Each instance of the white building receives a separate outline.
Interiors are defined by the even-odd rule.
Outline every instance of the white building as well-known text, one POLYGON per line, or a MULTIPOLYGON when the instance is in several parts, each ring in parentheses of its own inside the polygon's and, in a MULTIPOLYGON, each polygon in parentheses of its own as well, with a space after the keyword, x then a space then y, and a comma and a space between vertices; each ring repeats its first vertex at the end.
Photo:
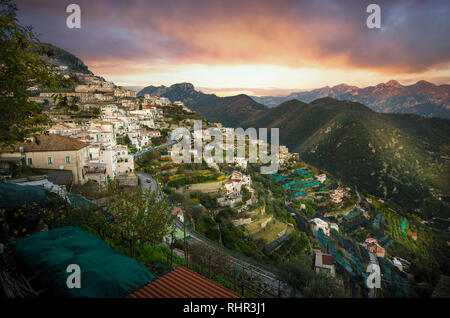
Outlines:
POLYGON ((330 235, 330 231, 329 224, 325 221, 319 218, 315 218, 308 221, 313 224, 312 225, 315 231, 317 231, 322 230, 324 234, 328 236, 330 235))

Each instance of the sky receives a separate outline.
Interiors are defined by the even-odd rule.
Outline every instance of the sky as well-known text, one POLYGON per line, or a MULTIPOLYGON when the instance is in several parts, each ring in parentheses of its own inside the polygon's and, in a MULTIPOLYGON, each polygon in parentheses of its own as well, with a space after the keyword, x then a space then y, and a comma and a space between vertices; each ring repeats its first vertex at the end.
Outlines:
POLYGON ((96 74, 123 86, 143 87, 150 85, 170 85, 181 82, 190 82, 197 88, 223 96, 239 93, 254 95, 286 95, 291 92, 335 85, 343 83, 363 87, 394 79, 405 85, 425 80, 438 84, 450 83, 450 0, 309 0, 220 0, 69 0, 17 0, 19 23, 32 26, 42 42, 49 42, 76 55, 96 74), (81 29, 71 29, 66 26, 66 7, 73 2, 81 7, 81 29), (381 29, 369 29, 365 23, 369 15, 365 10, 370 3, 377 3, 381 9, 381 29))

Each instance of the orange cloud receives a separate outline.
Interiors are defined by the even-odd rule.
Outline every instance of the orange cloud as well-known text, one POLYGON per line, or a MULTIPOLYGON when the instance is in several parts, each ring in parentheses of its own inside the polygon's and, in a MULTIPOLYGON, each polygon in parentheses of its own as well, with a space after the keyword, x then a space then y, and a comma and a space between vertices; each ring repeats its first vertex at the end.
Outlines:
POLYGON ((273 65, 283 67, 317 69, 325 72, 329 69, 353 70, 363 70, 391 75, 418 73, 438 69, 448 69, 450 60, 449 21, 449 3, 444 1, 378 1, 382 9, 382 29, 376 30, 366 28, 366 7, 371 1, 348 1, 322 0, 315 1, 287 0, 280 1, 256 0, 243 1, 233 0, 221 1, 217 0, 201 1, 192 0, 166 1, 135 0, 131 1, 78 1, 82 10, 83 28, 77 33, 64 27, 65 20, 64 5, 47 0, 18 0, 22 19, 41 31, 45 40, 61 46, 78 55, 95 71, 104 74, 141 74, 156 73, 169 69, 174 72, 177 65, 229 66, 250 65, 273 65))

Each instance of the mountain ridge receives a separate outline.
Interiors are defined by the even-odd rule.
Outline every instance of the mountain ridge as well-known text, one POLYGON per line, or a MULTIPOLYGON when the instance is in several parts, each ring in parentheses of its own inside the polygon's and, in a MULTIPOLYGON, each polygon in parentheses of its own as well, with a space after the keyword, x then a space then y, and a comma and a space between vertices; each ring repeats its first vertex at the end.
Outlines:
POLYGON ((380 83, 374 86, 369 86, 361 88, 346 84, 341 84, 333 86, 325 86, 320 88, 307 91, 295 92, 283 97, 261 96, 262 97, 250 96, 257 102, 273 107, 287 100, 296 99, 308 103, 316 99, 328 96, 341 100, 353 100, 366 105, 377 112, 392 113, 414 113, 426 117, 435 117, 450 118, 450 85, 446 84, 437 85, 423 80, 411 85, 403 85, 395 80, 391 80, 385 83, 380 83))
POLYGON ((168 87, 163 85, 161 86, 148 86, 139 91, 137 96, 143 96, 148 93, 153 96, 157 95, 168 98, 172 101, 182 101, 188 107, 194 111, 198 112, 206 117, 211 121, 219 121, 228 126, 235 126, 242 121, 248 119, 258 113, 267 110, 269 107, 256 102, 250 97, 244 94, 225 97, 219 97, 214 94, 206 94, 200 91, 195 90, 194 84, 188 83, 178 83, 168 87))
POLYGON ((243 128, 252 127, 280 128, 280 144, 287 145, 291 151, 298 152, 303 160, 340 178, 344 183, 355 185, 360 189, 385 199, 391 199, 413 211, 418 209, 423 213, 431 210, 424 206, 433 202, 437 205, 435 213, 446 217, 450 215, 448 205, 437 203, 440 196, 448 195, 450 188, 448 177, 450 173, 450 120, 439 118, 426 118, 413 114, 394 114, 378 113, 357 102, 341 101, 326 96, 308 104, 297 100, 291 100, 257 115, 242 124, 243 128))

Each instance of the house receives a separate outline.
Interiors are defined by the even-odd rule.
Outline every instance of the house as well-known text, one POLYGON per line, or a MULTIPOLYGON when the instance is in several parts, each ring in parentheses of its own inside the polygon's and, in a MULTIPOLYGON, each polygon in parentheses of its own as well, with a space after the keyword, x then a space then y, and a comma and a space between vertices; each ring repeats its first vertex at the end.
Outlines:
POLYGON ((172 157, 182 156, 184 154, 184 150, 183 148, 173 147, 168 149, 168 154, 172 157))
POLYGON ((327 178, 326 174, 321 174, 317 176, 316 175, 316 179, 320 182, 323 183, 327 178))
POLYGON ((48 132, 51 134, 56 134, 64 136, 71 136, 73 133, 73 128, 66 124, 62 123, 57 123, 52 126, 52 127, 48 129, 48 132))
POLYGON ((403 265, 400 260, 395 257, 394 257, 392 261, 392 262, 394 265, 395 266, 401 271, 403 271, 403 265))
POLYGON ((180 222, 184 223, 184 215, 183 211, 181 207, 174 207, 172 210, 172 214, 176 216, 179 220, 180 222))
POLYGON ((362 245, 368 249, 370 253, 373 253, 377 255, 377 257, 381 257, 384 258, 385 254, 385 249, 378 243, 376 239, 372 238, 367 238, 363 244, 362 245))
POLYGON ((330 235, 330 231, 329 224, 325 221, 319 218, 316 218, 312 219, 308 222, 312 223, 313 229, 316 231, 322 230, 324 234, 328 236, 330 235))
POLYGON ((220 207, 232 207, 236 206, 240 204, 242 200, 242 196, 238 195, 234 196, 225 196, 217 198, 217 202, 220 207))
POLYGON ((89 144, 72 138, 54 134, 44 134, 32 138, 29 142, 25 142, 14 145, 13 149, 5 148, 0 148, 0 158, 21 158, 22 164, 34 168, 68 170, 72 171, 73 178, 73 182, 77 184, 83 184, 87 181, 85 177, 83 169, 88 164, 89 158, 89 144))
POLYGON ((113 147, 114 150, 116 155, 117 161, 117 174, 132 174, 132 173, 134 169, 134 159, 133 155, 129 154, 128 147, 127 145, 116 145, 117 146, 113 147))
POLYGON ((98 182, 96 183, 101 183, 109 181, 108 180, 108 176, 106 173, 107 169, 106 168, 106 163, 90 162, 89 162, 87 166, 84 167, 85 176, 87 180, 92 180, 98 182))
POLYGON ((248 162, 246 158, 244 157, 235 157, 234 159, 234 163, 239 167, 245 170, 246 168, 247 170, 247 164, 248 162))
POLYGON ((339 226, 335 223, 330 223, 330 230, 333 229, 335 229, 338 233, 339 231, 339 226))
POLYGON ((335 271, 335 267, 332 262, 332 256, 329 254, 325 254, 320 252, 316 252, 315 255, 315 269, 316 273, 323 272, 332 276, 333 277, 335 277, 336 273, 335 271))

